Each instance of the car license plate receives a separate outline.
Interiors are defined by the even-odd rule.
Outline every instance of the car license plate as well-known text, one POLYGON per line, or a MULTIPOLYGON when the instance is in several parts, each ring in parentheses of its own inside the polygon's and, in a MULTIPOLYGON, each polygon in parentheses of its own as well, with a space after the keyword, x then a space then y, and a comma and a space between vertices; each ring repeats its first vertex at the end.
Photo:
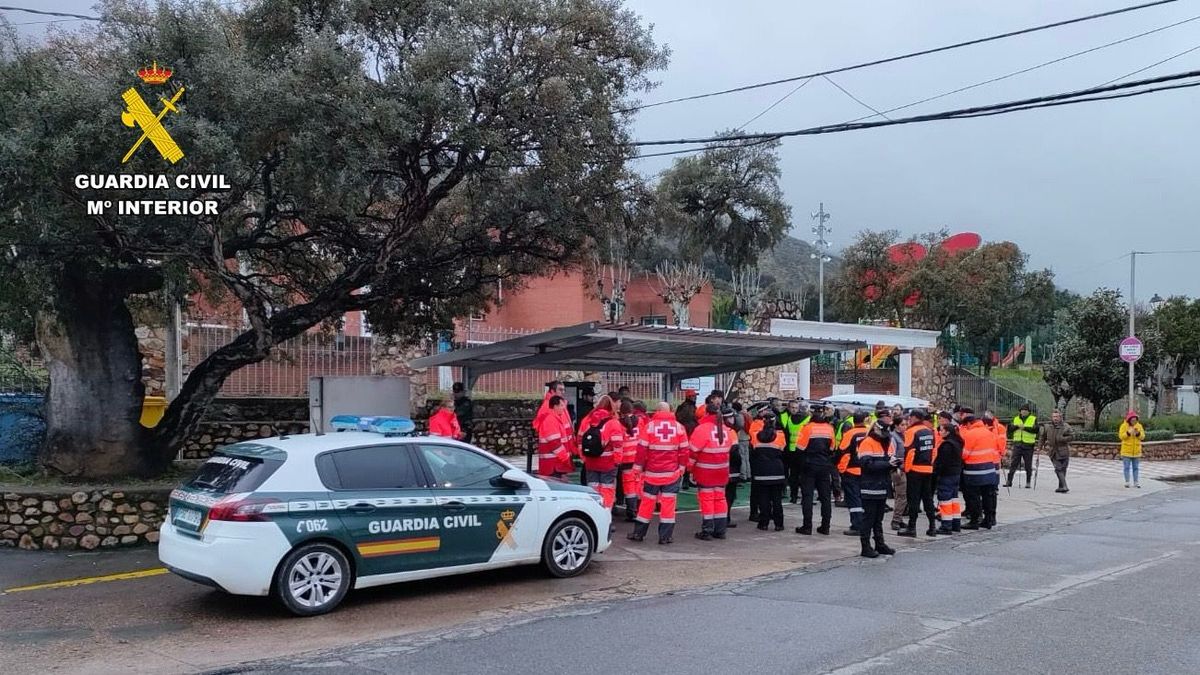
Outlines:
POLYGON ((201 512, 193 509, 183 508, 174 509, 173 521, 175 525, 184 525, 191 529, 196 530, 200 527, 202 520, 202 516, 201 512))

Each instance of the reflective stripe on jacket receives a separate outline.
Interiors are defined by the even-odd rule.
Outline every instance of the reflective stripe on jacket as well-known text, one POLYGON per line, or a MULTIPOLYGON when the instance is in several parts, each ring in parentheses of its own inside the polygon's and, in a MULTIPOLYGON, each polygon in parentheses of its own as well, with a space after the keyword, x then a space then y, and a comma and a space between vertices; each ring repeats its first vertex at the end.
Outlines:
POLYGON ((670 485, 681 478, 690 457, 690 443, 684 426, 675 420, 674 416, 669 410, 654 413, 647 423, 641 436, 635 466, 641 467, 644 483, 651 485, 670 485))
POLYGON ((857 476, 862 474, 856 455, 857 447, 867 432, 867 428, 855 426, 844 434, 835 457, 839 473, 857 476))
POLYGON ((975 420, 961 427, 960 434, 963 440, 962 460, 963 464, 962 476, 964 484, 973 486, 998 485, 999 479, 998 473, 1000 461, 996 446, 996 436, 993 429, 979 420, 975 420))
POLYGON ((880 500, 886 499, 891 482, 890 474, 891 468, 890 461, 893 454, 892 447, 893 443, 890 437, 882 441, 868 434, 861 439, 857 446, 858 461, 861 469, 860 486, 860 495, 863 500, 875 499, 880 500))
POLYGON ((719 421, 708 421, 697 426, 690 439, 692 464, 691 469, 693 478, 697 485, 703 487, 717 487, 726 485, 729 478, 729 452, 737 440, 735 430, 719 421))
POLYGON ((921 423, 907 429, 905 433, 904 444, 908 451, 905 455, 903 469, 906 473, 931 474, 936 460, 937 450, 935 433, 928 425, 921 423))
POLYGON ((812 422, 804 426, 797 440, 797 445, 803 452, 807 460, 809 467, 827 467, 833 465, 833 456, 834 430, 833 426, 827 422, 812 422))

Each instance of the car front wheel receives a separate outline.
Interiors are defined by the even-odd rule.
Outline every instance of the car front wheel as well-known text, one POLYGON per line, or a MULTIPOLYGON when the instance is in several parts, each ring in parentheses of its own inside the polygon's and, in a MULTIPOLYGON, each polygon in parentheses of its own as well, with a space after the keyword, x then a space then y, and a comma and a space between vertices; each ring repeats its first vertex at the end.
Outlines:
POLYGON ((351 568, 345 556, 337 547, 324 543, 312 543, 297 547, 286 556, 277 570, 274 582, 274 592, 277 600, 296 616, 312 616, 326 613, 338 606, 348 592, 353 582, 351 568))
POLYGON ((588 524, 578 517, 568 517, 557 522, 550 529, 543 544, 542 561, 548 572, 555 577, 563 578, 575 576, 583 572, 588 567, 595 548, 594 534, 588 524))

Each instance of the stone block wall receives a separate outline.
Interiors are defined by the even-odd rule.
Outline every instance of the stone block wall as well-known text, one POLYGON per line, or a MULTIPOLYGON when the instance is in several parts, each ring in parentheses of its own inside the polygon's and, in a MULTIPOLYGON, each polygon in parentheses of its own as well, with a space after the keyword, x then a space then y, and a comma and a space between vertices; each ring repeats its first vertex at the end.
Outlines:
POLYGON ((206 413, 196 432, 189 437, 179 455, 179 459, 192 460, 206 459, 219 447, 233 443, 285 434, 300 434, 309 432, 308 414, 308 400, 304 398, 221 398, 215 400, 206 413))
POLYGON ((153 544, 157 542, 169 499, 170 490, 124 490, 117 488, 64 488, 52 490, 23 489, 4 493, 0 511, 0 547, 17 547, 29 550, 83 549, 88 550, 153 544))
MULTIPOLYGON (((541 404, 541 399, 476 399, 474 401, 475 415, 472 430, 472 443, 498 455, 516 456, 525 454, 528 449, 535 449, 536 439, 532 425, 533 418, 541 404)), ((441 403, 436 400, 430 400, 427 407, 414 414, 414 420, 420 433, 426 432, 428 415, 441 403)))
POLYGON ((913 350, 912 363, 912 396, 930 401, 937 408, 949 407, 955 394, 946 352, 940 347, 934 348, 918 348, 913 350))

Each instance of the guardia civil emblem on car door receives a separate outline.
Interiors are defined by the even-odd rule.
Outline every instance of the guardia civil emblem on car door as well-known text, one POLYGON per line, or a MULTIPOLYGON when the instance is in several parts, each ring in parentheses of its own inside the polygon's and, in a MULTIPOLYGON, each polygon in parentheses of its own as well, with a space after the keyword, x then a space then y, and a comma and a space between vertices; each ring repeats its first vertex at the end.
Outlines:
POLYGON ((499 540, 511 548, 516 548, 516 542, 514 541, 511 533, 512 527, 516 517, 516 513, 510 509, 506 509, 501 514, 496 526, 496 535, 499 540))

